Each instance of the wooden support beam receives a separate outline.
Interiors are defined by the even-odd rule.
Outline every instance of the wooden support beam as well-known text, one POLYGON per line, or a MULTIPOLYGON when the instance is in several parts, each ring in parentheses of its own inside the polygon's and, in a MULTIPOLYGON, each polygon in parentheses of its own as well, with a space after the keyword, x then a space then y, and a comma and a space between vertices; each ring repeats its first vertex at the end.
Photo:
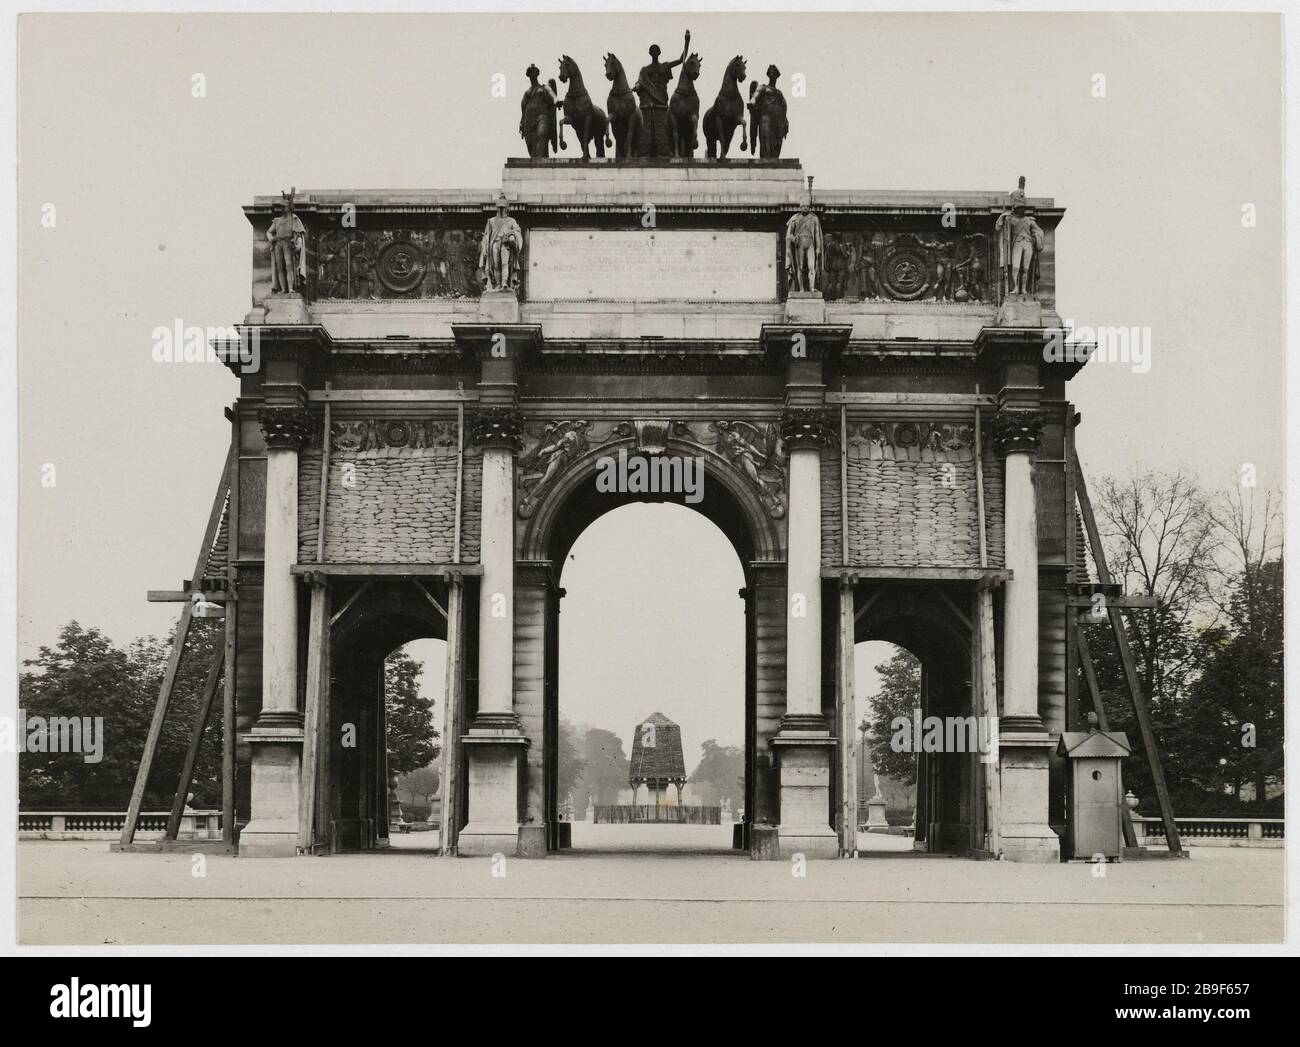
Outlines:
MULTIPOLYGON (((147 734, 120 839, 124 847, 132 844, 162 730, 192 619, 193 605, 186 601, 176 629, 172 651, 161 681, 158 697, 147 734)), ((228 480, 232 473, 232 464, 236 454, 236 444, 232 442, 222 469, 204 535, 191 577, 193 587, 199 585, 219 527, 228 492, 228 480)))
POLYGON ((330 623, 331 627, 339 622, 347 613, 364 593, 372 586, 373 582, 367 580, 358 587, 344 603, 342 607, 331 616, 330 623))
MULTIPOLYGON (((233 844, 236 815, 235 804, 236 752, 237 653, 238 604, 233 602, 228 605, 225 621, 224 660, 228 668, 224 675, 222 722, 222 835, 224 843, 233 844)), ((232 566, 228 572, 233 583, 235 570, 232 566)))
POLYGON ((179 603, 192 602, 197 596, 201 601, 223 604, 233 602, 234 596, 226 590, 214 591, 202 591, 195 589, 187 590, 148 590, 146 594, 147 602, 156 603, 179 603))
POLYGON ((857 849, 858 801, 855 711, 855 652, 854 589, 847 584, 840 587, 839 598, 836 651, 837 656, 836 688, 840 762, 840 852, 842 856, 855 854, 857 849))
MULTIPOLYGON (((976 593, 976 628, 974 632, 979 661, 978 687, 980 698, 980 712, 990 724, 997 722, 998 710, 995 639, 993 616, 992 591, 987 587, 980 587, 976 593)), ((1000 826, 1000 755, 996 746, 997 732, 991 732, 995 742, 992 761, 984 764, 985 835, 987 851, 995 858, 1001 852, 1000 826)))
POLYGON ((330 457, 332 441, 332 423, 331 404, 328 398, 331 386, 328 380, 325 384, 325 401, 323 425, 322 460, 318 502, 317 535, 317 546, 316 559, 318 563, 323 562, 325 557, 328 495, 330 468, 330 457))
POLYGON ((307 655, 302 765, 299 794, 299 850, 311 854, 315 843, 320 736, 322 704, 328 700, 328 682, 327 667, 329 637, 328 588, 324 581, 311 585, 307 655))
POLYGON ((444 726, 441 792, 442 797, 441 854, 455 855, 457 844, 460 777, 459 772, 462 749, 460 738, 463 722, 464 678, 466 645, 465 636, 464 581, 457 575, 449 581, 444 712, 444 726))
POLYGON ((860 607, 856 611, 854 615, 854 620, 855 628, 859 621, 863 618, 878 599, 883 595, 884 589, 881 587, 877 587, 867 594, 867 596, 860 607))
POLYGON ((227 524, 228 545, 226 589, 232 600, 226 608, 225 627, 225 662, 227 667, 223 697, 222 772, 222 838, 224 843, 233 847, 235 840, 236 816, 235 787, 237 767, 237 749, 238 611, 237 599, 240 513, 240 425, 237 411, 228 411, 232 427, 232 443, 234 452, 228 477, 227 524))
POLYGON ((412 585, 429 601, 445 622, 448 618, 448 612, 424 586, 417 578, 410 579, 412 585))
POLYGON ((927 567, 874 567, 854 566, 846 568, 834 567, 821 569, 821 578, 838 580, 842 577, 848 577, 852 581, 867 581, 883 583, 914 584, 926 582, 961 581, 986 581, 992 584, 999 584, 1013 578, 1013 571, 1004 568, 956 567, 937 566, 927 567))
MULTIPOLYGON (((1158 746, 1149 712, 1141 687, 1121 610, 1114 606, 1109 606, 1108 616, 1124 670, 1131 703, 1147 756, 1166 834, 1166 840, 1171 854, 1181 854, 1183 850, 1160 760, 1158 746)), ((1085 481, 1076 453, 1074 460, 1079 506, 1100 580, 1105 584, 1112 581, 1085 481)))
POLYGON ((930 586, 929 590, 937 595, 941 600, 966 628, 969 631, 973 631, 973 626, 970 617, 962 611, 951 597, 941 588, 937 586, 930 586))
POLYGON ((417 576, 441 577, 448 574, 478 576, 483 574, 482 564, 417 563, 401 564, 379 564, 297 563, 290 566, 291 575, 317 574, 335 577, 374 578, 417 576))
POLYGON ((1127 610, 1152 609, 1158 609, 1159 601, 1157 597, 1144 595, 1128 595, 1106 596, 1103 593, 1101 601, 1095 603, 1092 596, 1080 595, 1071 595, 1066 597, 1067 606, 1090 609, 1097 606, 1106 607, 1116 607, 1127 610))
POLYGON ((183 763, 164 835, 165 840, 176 840, 186 801, 192 784, 194 771, 203 736, 211 715, 218 684, 222 676, 225 659, 224 648, 220 648, 214 659, 205 682, 199 709, 183 763))

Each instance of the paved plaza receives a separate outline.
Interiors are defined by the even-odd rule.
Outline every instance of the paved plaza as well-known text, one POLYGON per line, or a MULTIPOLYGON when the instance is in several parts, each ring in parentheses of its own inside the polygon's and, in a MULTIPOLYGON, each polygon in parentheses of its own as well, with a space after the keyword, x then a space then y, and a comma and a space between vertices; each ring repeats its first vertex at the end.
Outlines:
POLYGON ((1283 850, 1192 848, 1190 861, 1143 861, 1108 865, 1102 878, 1088 865, 990 863, 935 855, 865 851, 858 860, 809 861, 801 878, 789 862, 755 862, 727 848, 730 826, 575 826, 575 849, 540 861, 440 858, 413 848, 432 845, 433 833, 412 834, 390 851, 277 861, 207 856, 200 877, 192 855, 110 852, 108 843, 25 841, 18 846, 19 942, 26 945, 276 944, 775 943, 1142 943, 1187 944, 1277 942, 1283 939, 1283 850))

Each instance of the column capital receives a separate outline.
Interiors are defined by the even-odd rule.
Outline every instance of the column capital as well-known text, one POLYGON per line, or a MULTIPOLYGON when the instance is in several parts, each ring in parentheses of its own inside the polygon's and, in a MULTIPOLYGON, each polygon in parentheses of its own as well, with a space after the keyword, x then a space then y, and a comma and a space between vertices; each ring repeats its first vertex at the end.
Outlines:
POLYGON ((258 418, 268 449, 299 451, 309 440, 312 432, 311 417, 304 407, 285 405, 267 405, 258 410, 258 418))
POLYGON ((518 452, 522 445, 523 422, 522 415, 516 408, 507 406, 482 406, 470 412, 468 420, 471 437, 475 443, 484 448, 500 448, 518 452))
POLYGON ((790 451, 805 449, 817 450, 823 447, 832 446, 837 442, 837 426, 831 411, 823 408, 800 407, 783 409, 780 418, 780 436, 790 451))
POLYGON ((998 411, 993 420, 993 440, 996 453, 1003 456, 1015 453, 1033 453, 1037 451, 1041 439, 1044 417, 1040 411, 1017 409, 1006 409, 998 411))

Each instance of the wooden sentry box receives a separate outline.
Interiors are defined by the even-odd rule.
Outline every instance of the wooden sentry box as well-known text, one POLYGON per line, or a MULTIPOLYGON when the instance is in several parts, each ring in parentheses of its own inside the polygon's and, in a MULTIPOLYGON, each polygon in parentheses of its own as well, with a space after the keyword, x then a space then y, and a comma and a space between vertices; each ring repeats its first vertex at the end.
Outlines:
POLYGON ((1124 733, 1093 730, 1086 732, 1063 732, 1056 752, 1069 760, 1067 779, 1067 858, 1076 860, 1121 859, 1123 851, 1122 818, 1124 799, 1121 761, 1130 755, 1131 749, 1124 733))

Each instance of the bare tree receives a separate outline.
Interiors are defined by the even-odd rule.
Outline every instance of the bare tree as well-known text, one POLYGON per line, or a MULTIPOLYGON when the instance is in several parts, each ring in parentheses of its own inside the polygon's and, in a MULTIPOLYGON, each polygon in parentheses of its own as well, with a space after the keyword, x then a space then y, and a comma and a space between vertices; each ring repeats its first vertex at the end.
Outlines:
POLYGON ((1218 552, 1215 580, 1209 596, 1221 613, 1229 613, 1231 600, 1238 586, 1248 622, 1256 623, 1261 610, 1261 576, 1265 565, 1282 554, 1282 497, 1272 488, 1258 494, 1255 488, 1234 485, 1231 489, 1219 492, 1209 505, 1208 511, 1217 534, 1218 552))
POLYGON ((1126 479, 1105 478, 1101 483, 1099 505, 1103 534, 1115 579, 1123 583, 1125 591, 1157 597, 1158 608, 1131 615, 1131 638, 1139 652, 1147 690, 1154 702, 1178 691, 1194 661, 1189 641, 1194 625, 1217 610, 1211 598, 1212 584, 1217 577, 1216 555, 1220 538, 1208 500, 1197 481, 1184 470, 1136 470, 1126 479))

